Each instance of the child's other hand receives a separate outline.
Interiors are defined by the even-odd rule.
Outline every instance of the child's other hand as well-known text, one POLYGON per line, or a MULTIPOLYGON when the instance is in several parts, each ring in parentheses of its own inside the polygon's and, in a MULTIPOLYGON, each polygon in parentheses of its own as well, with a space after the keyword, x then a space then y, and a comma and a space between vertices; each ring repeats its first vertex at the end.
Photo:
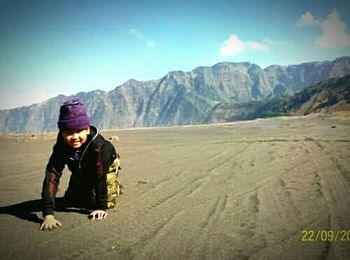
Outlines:
POLYGON ((46 231, 46 230, 50 230, 52 229, 61 227, 63 225, 56 219, 55 219, 54 215, 46 215, 43 222, 40 227, 40 229, 46 231))
POLYGON ((103 210, 94 210, 90 215, 89 217, 94 220, 101 220, 106 218, 107 216, 107 212, 103 210))

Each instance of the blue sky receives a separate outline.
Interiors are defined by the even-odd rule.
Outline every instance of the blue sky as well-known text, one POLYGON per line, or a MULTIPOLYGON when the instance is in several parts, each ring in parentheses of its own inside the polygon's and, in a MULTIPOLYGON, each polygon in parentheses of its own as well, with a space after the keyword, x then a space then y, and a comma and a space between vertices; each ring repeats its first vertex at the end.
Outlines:
POLYGON ((177 70, 190 71, 199 66, 210 66, 223 61, 237 62, 248 61, 257 64, 263 68, 272 64, 286 65, 319 60, 332 60, 337 57, 350 55, 350 1, 329 1, 315 0, 293 1, 267 1, 203 0, 199 1, 121 0, 116 1, 92 0, 79 1, 71 0, 0 0, 0 109, 17 107, 42 101, 59 94, 69 95, 79 92, 99 89, 109 91, 131 78, 138 80, 159 79, 169 71, 177 70))

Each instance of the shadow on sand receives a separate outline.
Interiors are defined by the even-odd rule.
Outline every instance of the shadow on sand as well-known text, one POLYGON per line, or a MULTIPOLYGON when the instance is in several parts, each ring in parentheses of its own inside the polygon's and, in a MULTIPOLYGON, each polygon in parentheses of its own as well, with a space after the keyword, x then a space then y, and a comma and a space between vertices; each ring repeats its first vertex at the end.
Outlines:
MULTIPOLYGON (((12 215, 21 219, 40 224, 42 223, 43 219, 38 217, 39 212, 41 212, 42 208, 42 201, 38 199, 39 200, 32 200, 19 203, 2 207, 0 207, 0 214, 7 214, 12 215)), ((56 198, 56 207, 55 211, 60 212, 73 212, 88 215, 92 212, 84 208, 69 207, 64 204, 63 198, 56 198)))

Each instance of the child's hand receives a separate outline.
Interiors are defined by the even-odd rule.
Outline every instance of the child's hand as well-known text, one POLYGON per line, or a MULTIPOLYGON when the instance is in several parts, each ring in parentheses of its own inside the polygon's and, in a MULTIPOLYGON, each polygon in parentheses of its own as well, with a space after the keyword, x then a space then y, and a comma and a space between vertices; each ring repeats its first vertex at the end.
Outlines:
POLYGON ((52 229, 61 227, 62 225, 59 221, 55 219, 54 215, 46 215, 43 222, 40 227, 40 229, 46 231, 46 230, 50 230, 52 229))
POLYGON ((98 220, 105 219, 107 216, 107 212, 103 210, 94 210, 90 215, 89 217, 94 220, 98 220))

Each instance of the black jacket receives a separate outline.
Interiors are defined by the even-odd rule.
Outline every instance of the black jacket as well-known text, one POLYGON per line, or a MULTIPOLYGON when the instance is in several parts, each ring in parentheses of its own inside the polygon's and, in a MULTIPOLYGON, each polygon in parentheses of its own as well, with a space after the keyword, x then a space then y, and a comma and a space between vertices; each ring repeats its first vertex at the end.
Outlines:
POLYGON ((105 210, 107 207, 107 185, 106 176, 109 167, 117 156, 114 146, 100 135, 95 127, 90 126, 90 134, 86 142, 81 149, 81 155, 80 160, 74 159, 75 150, 64 142, 61 132, 58 134, 57 141, 53 148, 53 151, 46 168, 45 178, 43 184, 42 194, 43 208, 43 216, 54 213, 55 205, 55 199, 60 178, 66 164, 72 173, 70 179, 69 186, 66 195, 68 191, 72 192, 82 198, 93 199, 88 197, 93 196, 94 208, 105 210))

